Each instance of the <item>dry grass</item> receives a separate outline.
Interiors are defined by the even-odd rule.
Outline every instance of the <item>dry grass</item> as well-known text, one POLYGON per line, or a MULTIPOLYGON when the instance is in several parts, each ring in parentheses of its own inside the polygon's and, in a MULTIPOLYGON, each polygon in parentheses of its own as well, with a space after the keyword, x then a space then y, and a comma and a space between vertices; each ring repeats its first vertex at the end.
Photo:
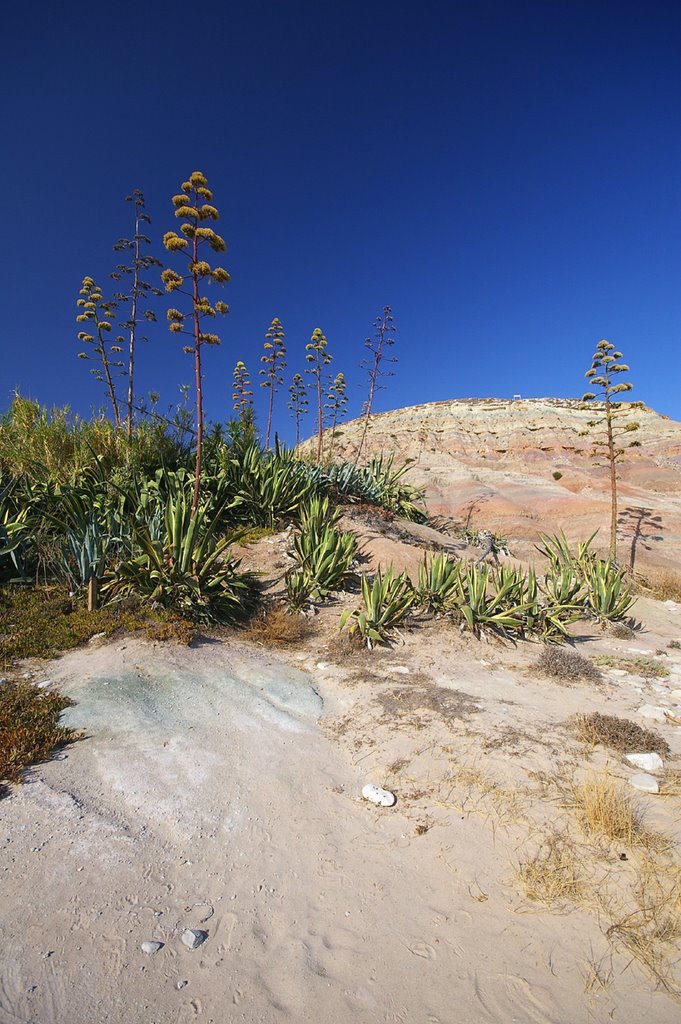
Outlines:
POLYGON ((606 991, 612 982, 614 975, 612 964, 612 954, 606 954, 597 961, 592 957, 587 960, 587 967, 585 972, 584 985, 584 989, 587 994, 591 994, 606 991))
POLYGON ((658 570, 649 574, 646 583, 651 592, 653 597, 661 601, 672 600, 677 602, 681 602, 681 574, 672 570, 658 570))
POLYGON ((621 753, 637 751, 656 752, 662 756, 669 754, 669 747, 665 740, 655 731, 646 729, 629 720, 614 716, 604 715, 597 712, 586 714, 577 714, 567 721, 573 735, 579 740, 593 746, 601 744, 621 753))
POLYGON ((565 834, 552 833, 542 843, 538 850, 526 860, 521 861, 517 872, 517 876, 528 898, 535 902, 542 903, 553 908, 581 902, 585 896, 585 885, 581 865, 575 843, 565 834))
POLYGON ((638 846, 659 849, 668 844, 662 837, 646 830, 640 804, 625 790, 623 784, 608 773, 591 773, 582 782, 573 784, 570 789, 569 804, 574 811, 583 829, 588 835, 599 836, 630 847, 638 846))
POLYGON ((546 645, 543 649, 534 666, 541 673, 559 681, 568 682, 579 680, 597 682, 601 681, 601 674, 591 660, 568 648, 561 646, 550 646, 546 645))
POLYGON ((288 647, 293 646, 303 641, 313 632, 309 622, 303 615, 287 612, 282 605, 274 605, 259 614, 250 621, 245 631, 245 636, 252 641, 266 647, 288 647))

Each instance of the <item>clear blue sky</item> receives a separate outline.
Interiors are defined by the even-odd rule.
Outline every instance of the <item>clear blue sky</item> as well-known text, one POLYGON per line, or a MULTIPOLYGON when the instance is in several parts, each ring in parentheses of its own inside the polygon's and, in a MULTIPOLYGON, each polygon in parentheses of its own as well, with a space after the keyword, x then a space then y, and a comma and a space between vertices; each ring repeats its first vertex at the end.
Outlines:
MULTIPOLYGON (((159 257, 161 235, 176 226, 169 198, 193 169, 208 176, 229 250, 224 262, 232 277, 223 294, 232 311, 220 324, 222 347, 205 353, 206 411, 213 420, 230 416, 232 367, 241 358, 256 375, 265 329, 277 315, 286 328, 290 373, 304 368, 304 346, 317 325, 326 332, 334 363, 350 380, 351 413, 359 413, 362 345, 381 306, 391 304, 398 329, 396 374, 378 400, 378 409, 467 396, 581 396, 594 345, 603 337, 617 344, 631 366, 635 397, 681 420, 680 298, 681 4, 666 2, 449 2, 260 0, 189 3, 117 0, 111 4, 26 0, 3 5, 2 134, 3 225, 0 408, 6 408, 14 388, 47 404, 67 404, 86 414, 106 398, 77 355, 75 298, 85 273, 104 283, 116 260, 110 246, 132 231, 126 193, 143 188, 159 257)), ((191 360, 165 326, 166 299, 161 300, 150 343, 140 353, 140 385, 174 402, 181 382, 192 380, 191 360)), ((285 392, 281 392, 279 426, 286 431, 285 392)), ((264 422, 264 392, 257 413, 264 422)))

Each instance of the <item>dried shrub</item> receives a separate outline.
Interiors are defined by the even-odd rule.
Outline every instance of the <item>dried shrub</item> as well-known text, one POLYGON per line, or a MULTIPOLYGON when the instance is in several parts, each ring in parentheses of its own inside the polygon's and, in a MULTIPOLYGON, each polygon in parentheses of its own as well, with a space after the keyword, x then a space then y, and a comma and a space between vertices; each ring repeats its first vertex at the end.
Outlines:
POLYGON ((591 660, 568 648, 560 646, 546 645, 534 666, 543 674, 557 680, 569 682, 576 680, 583 680, 597 682, 601 681, 601 674, 591 660))
POLYGON ((629 625, 622 621, 616 621, 609 624, 608 629, 609 635, 616 639, 628 640, 634 638, 636 634, 634 629, 629 625))
POLYGON ((293 646, 305 640, 310 634, 312 630, 309 622, 303 615, 296 613, 289 613, 282 605, 273 605, 261 612, 249 622, 245 634, 248 639, 267 647, 288 647, 293 646))
POLYGON ((55 691, 50 692, 37 688, 25 680, 3 682, 0 686, 0 781, 18 781, 26 767, 33 763, 49 759, 54 749, 79 738, 80 734, 74 730, 59 725, 59 716, 64 709, 72 704, 71 700, 55 691))
POLYGON ((598 712, 586 714, 578 714, 568 721, 572 732, 576 738, 593 746, 599 743, 621 753, 638 751, 655 752, 661 755, 668 755, 670 751, 667 742, 657 733, 652 730, 646 729, 629 720, 614 716, 604 715, 598 712))

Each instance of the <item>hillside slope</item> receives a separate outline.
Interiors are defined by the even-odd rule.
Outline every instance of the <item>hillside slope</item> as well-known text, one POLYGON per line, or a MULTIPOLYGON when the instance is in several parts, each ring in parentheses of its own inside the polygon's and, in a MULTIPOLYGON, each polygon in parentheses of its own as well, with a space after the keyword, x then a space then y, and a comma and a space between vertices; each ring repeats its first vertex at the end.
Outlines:
MULTIPOLYGON (((600 526, 600 546, 606 545, 609 516, 609 482, 607 469, 589 456, 592 449, 587 423, 595 415, 578 401, 547 398, 522 400, 468 399, 412 406, 372 416, 364 453, 395 452, 397 463, 413 460, 409 481, 425 488, 430 514, 442 514, 475 529, 489 528, 505 534, 519 555, 527 554, 538 532, 563 528, 570 537, 584 538, 600 526)), ((681 563, 681 424, 645 408, 634 413, 641 427, 635 436, 641 446, 628 451, 620 467, 620 558, 640 569, 653 566, 674 568, 681 563)), ((336 454, 351 459, 355 457, 363 423, 356 419, 337 430, 336 454)))

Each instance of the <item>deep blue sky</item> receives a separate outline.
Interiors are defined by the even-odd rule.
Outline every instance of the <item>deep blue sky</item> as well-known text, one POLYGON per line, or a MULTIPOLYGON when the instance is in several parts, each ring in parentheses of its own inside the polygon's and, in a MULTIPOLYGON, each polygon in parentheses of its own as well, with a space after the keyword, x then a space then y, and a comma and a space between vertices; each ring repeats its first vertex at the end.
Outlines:
MULTIPOLYGON (((137 186, 145 191, 155 239, 176 226, 169 198, 194 168, 207 174, 229 248, 224 264, 233 276, 223 293, 232 310, 220 326, 222 347, 205 353, 207 413, 213 419, 229 417, 232 367, 241 358, 257 374, 265 329, 276 314, 286 326, 290 373, 304 368, 304 346, 317 325, 325 331, 337 370, 351 380, 352 413, 360 411, 362 343, 382 305, 391 304, 398 328, 396 373, 376 405, 380 409, 467 396, 580 396, 595 343, 604 337, 620 346, 632 368, 633 397, 681 420, 680 300, 681 6, 675 2, 448 2, 263 0, 259 2, 120 0, 112 4, 28 0, 3 6, 2 135, 3 226, 0 409, 15 389, 49 404, 68 404, 83 414, 104 403, 105 394, 76 357, 75 298, 85 273, 104 283, 116 260, 110 246, 132 230, 124 196, 137 186)), ((180 382, 192 380, 191 363, 165 325, 166 299, 161 299, 158 324, 140 357, 141 385, 174 402, 180 382)), ((285 429, 285 392, 281 392, 279 426, 285 429)))

